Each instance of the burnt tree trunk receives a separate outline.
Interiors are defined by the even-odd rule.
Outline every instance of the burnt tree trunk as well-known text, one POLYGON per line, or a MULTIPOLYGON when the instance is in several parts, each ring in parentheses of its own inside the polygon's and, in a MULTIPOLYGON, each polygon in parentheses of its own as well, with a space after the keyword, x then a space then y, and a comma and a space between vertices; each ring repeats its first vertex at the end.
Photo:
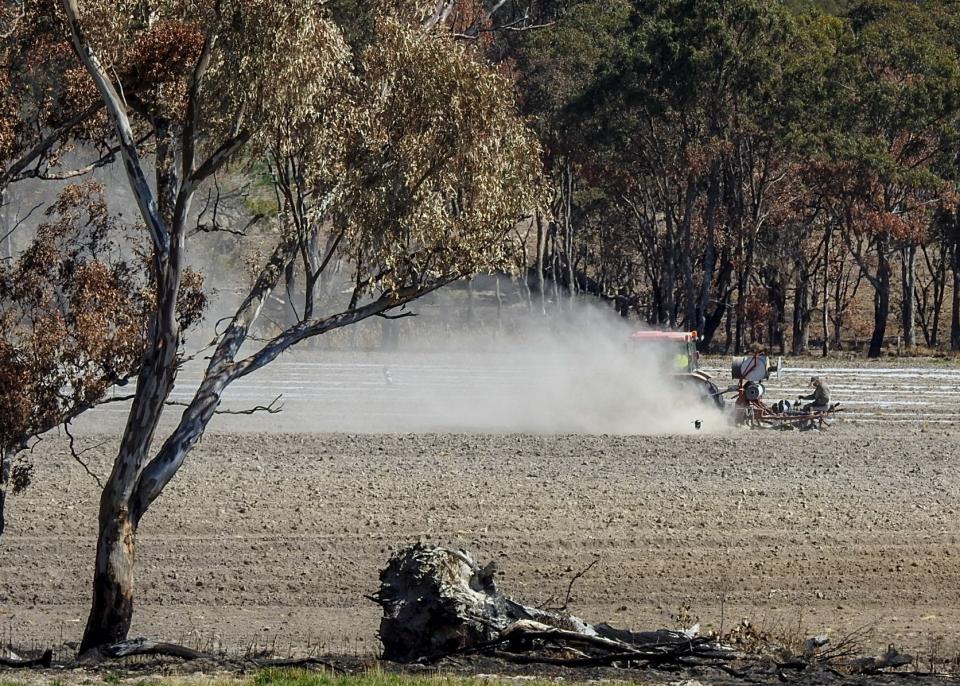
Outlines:
POLYGON ((5 527, 5 503, 12 471, 13 461, 18 451, 15 447, 8 446, 3 448, 0 454, 0 535, 3 534, 5 527))
POLYGON ((567 162, 563 184, 563 210, 564 232, 563 238, 565 258, 565 276, 567 284, 569 298, 574 298, 577 291, 577 284, 575 276, 572 211, 573 175, 571 166, 567 162))
POLYGON ((125 508, 116 511, 113 502, 114 498, 106 490, 101 501, 100 524, 94 573, 92 606, 79 651, 81 654, 104 645, 120 642, 126 639, 133 615, 134 567, 136 538, 135 529, 125 508))
MULTIPOLYGON (((950 340, 951 350, 956 351, 960 350, 960 236, 958 236, 952 248, 952 278, 951 321, 951 327, 950 340)), ((960 235, 960 213, 955 220, 955 230, 960 235)))
POLYGON ((618 629, 604 623, 593 625, 560 609, 550 610, 525 606, 504 595, 494 582, 495 568, 493 563, 481 568, 466 552, 417 544, 395 554, 381 573, 381 587, 374 599, 383 609, 380 631, 384 658, 401 662, 433 662, 455 654, 482 653, 521 663, 543 662, 556 665, 591 666, 631 663, 661 664, 683 660, 729 660, 733 651, 710 638, 698 636, 699 626, 683 631, 632 632, 618 629))
POLYGON ((877 237, 877 266, 875 284, 875 311, 873 332, 868 353, 868 358, 880 358, 884 341, 887 322, 889 316, 890 298, 890 278, 891 272, 887 247, 887 237, 877 237))
POLYGON ((810 314, 808 307, 809 285, 810 276, 801 257, 801 262, 794 291, 794 303, 792 325, 792 354, 797 355, 805 353, 808 347, 810 314))
POLYGON ((824 241, 823 278, 822 291, 823 303, 822 301, 821 320, 823 333, 822 348, 822 356, 827 357, 829 353, 829 288, 830 272, 829 268, 830 262, 832 231, 828 224, 824 241))
POLYGON ((402 662, 430 659, 460 651, 495 639, 510 625, 520 620, 531 620, 557 628, 596 635, 594 630, 584 621, 570 615, 524 606, 503 595, 493 579, 497 569, 493 563, 481 568, 466 552, 423 545, 418 543, 395 554, 380 575, 381 586, 374 599, 383 609, 379 633, 385 659, 402 662))
POLYGON ((541 313, 545 315, 546 311, 545 277, 544 272, 544 261, 546 249, 546 233, 542 216, 539 211, 536 214, 536 280, 539 297, 541 313))
POLYGON ((904 344, 909 351, 916 346, 915 326, 914 295, 916 284, 915 264, 916 260, 916 245, 910 245, 903 248, 901 252, 901 284, 902 294, 901 315, 904 344))

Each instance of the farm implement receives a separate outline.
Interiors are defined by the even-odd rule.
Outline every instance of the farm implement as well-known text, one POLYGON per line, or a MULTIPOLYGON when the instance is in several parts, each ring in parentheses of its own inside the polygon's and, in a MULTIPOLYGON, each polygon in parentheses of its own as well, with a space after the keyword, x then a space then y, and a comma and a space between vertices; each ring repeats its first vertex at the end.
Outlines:
POLYGON ((812 403, 805 405, 798 401, 781 400, 769 405, 765 402, 766 390, 764 382, 768 381, 772 373, 779 375, 782 368, 782 360, 776 364, 771 364, 765 352, 755 352, 744 357, 734 358, 731 367, 732 378, 739 383, 726 388, 722 393, 736 394, 732 404, 734 419, 738 425, 754 428, 793 429, 806 430, 827 428, 828 418, 841 411, 840 403, 831 403, 819 406, 812 403))
POLYGON ((734 358, 731 367, 732 378, 736 383, 722 390, 715 384, 711 375, 701 369, 696 344, 699 339, 696 331, 684 332, 662 331, 638 331, 630 336, 632 346, 642 349, 655 351, 660 358, 660 363, 669 366, 669 375, 673 382, 692 391, 694 395, 730 414, 733 421, 738 425, 752 428, 795 429, 803 430, 822 429, 829 426, 828 419, 842 410, 839 403, 820 405, 782 400, 768 404, 766 383, 774 372, 779 379, 783 360, 773 365, 765 352, 757 351, 745 356, 734 358))

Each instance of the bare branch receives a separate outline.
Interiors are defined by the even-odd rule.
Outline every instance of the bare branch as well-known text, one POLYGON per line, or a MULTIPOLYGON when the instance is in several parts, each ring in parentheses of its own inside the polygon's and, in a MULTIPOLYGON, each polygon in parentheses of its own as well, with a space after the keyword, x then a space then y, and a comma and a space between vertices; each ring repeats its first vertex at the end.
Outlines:
MULTIPOLYGON (((126 112, 126 106, 111 83, 80 26, 77 0, 61 0, 76 53, 93 79, 117 131, 126 173, 141 213, 152 239, 158 260, 162 263, 169 251, 169 232, 159 214, 157 201, 143 170, 130 122, 126 112)), ((161 271, 158 263, 157 272, 161 271)))
POLYGON ((572 589, 576 581, 582 577, 600 561, 600 557, 598 555, 594 560, 583 569, 575 574, 570 581, 566 593, 564 602, 560 610, 567 610, 571 597, 572 589))
MULTIPOLYGON (((119 145, 110 147, 99 159, 82 167, 75 168, 68 171, 52 173, 48 171, 42 171, 38 168, 31 170, 20 175, 19 179, 32 178, 43 180, 67 180, 88 174, 98 169, 113 163, 116 159, 116 154, 122 149, 119 145)), ((150 130, 136 141, 137 145, 141 145, 154 135, 154 131, 150 130)))
POLYGON ((102 491, 104 485, 100 478, 90 469, 88 463, 81 458, 83 454, 95 449, 102 447, 107 442, 102 442, 94 446, 92 446, 78 452, 75 443, 75 439, 69 428, 70 422, 68 421, 63 424, 64 431, 69 440, 69 449, 72 457, 97 484, 102 491))
POLYGON ((17 231, 17 230, 22 224, 26 222, 33 213, 42 206, 42 203, 39 203, 30 210, 25 216, 18 220, 16 224, 5 234, 0 238, 0 242, 4 241, 17 231))
MULTIPOLYGON (((277 404, 282 398, 282 394, 276 397, 267 405, 258 405, 251 408, 240 410, 234 410, 218 409, 214 411, 214 415, 251 415, 259 413, 278 414, 283 410, 283 403, 277 404)), ((165 405, 172 406, 189 407, 190 403, 179 401, 167 401, 165 405)))
POLYGON ((0 189, 13 181, 19 180, 24 170, 59 140, 69 133, 76 126, 95 114, 103 107, 103 103, 98 101, 79 113, 70 118, 59 127, 40 140, 16 161, 7 166, 0 176, 0 189))
POLYGON ((229 160, 231 156, 245 144, 250 139, 250 131, 242 131, 223 142, 185 181, 185 183, 198 184, 215 173, 229 160))
POLYGON ((466 33, 453 33, 452 36, 457 39, 464 40, 476 40, 482 33, 501 32, 523 32, 536 30, 550 27, 556 25, 557 21, 552 21, 534 24, 525 23, 525 20, 517 20, 517 21, 505 24, 487 27, 476 26, 466 33))
POLYGON ((385 293, 378 299, 361 307, 356 307, 324 319, 304 322, 288 329, 273 339, 258 352, 245 359, 235 363, 234 378, 239 378, 255 371, 274 359, 281 353, 302 340, 353 324, 367 318, 375 316, 419 298, 456 280, 460 275, 442 278, 428 285, 405 288, 385 293))
POLYGON ((134 399, 136 395, 130 394, 131 395, 116 396, 102 400, 96 404, 100 405, 113 403, 130 401, 134 399))
POLYGON ((411 317, 416 317, 418 313, 412 312, 406 312, 399 314, 395 315, 391 315, 386 313, 381 312, 376 315, 378 317, 389 320, 397 320, 406 318, 411 317))

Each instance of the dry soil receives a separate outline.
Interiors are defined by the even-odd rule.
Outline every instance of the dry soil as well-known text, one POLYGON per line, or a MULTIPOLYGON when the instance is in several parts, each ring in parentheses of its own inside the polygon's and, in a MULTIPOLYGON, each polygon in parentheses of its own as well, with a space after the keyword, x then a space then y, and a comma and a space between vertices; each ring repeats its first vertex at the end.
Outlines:
MULTIPOLYGON (((363 596, 377 590, 378 572, 394 548, 419 539, 468 548, 479 560, 496 559, 505 591, 529 604, 563 601, 570 578, 597 557, 600 561, 573 586, 570 608, 587 619, 632 628, 652 628, 697 620, 714 629, 745 619, 780 634, 842 633, 871 626, 873 649, 891 642, 923 655, 960 652, 960 432, 950 423, 837 424, 824 434, 736 431, 718 435, 657 436, 249 433, 209 434, 143 522, 138 539, 136 616, 132 634, 240 651, 254 646, 367 654, 377 652, 378 608, 363 596)), ((35 451, 35 485, 9 502, 8 530, 0 540, 0 640, 26 647, 78 641, 89 596, 97 486, 69 456, 65 439, 45 439, 35 451)), ((116 437, 88 434, 78 440, 93 473, 105 475, 116 437)))

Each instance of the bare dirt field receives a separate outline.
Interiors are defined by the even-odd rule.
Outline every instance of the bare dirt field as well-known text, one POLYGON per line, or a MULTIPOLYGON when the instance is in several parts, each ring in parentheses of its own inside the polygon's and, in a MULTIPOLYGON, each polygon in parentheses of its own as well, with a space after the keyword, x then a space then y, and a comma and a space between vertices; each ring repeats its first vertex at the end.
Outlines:
MULTIPOLYGON (((684 605, 709 628, 746 618, 780 632, 843 632, 864 626, 874 627, 876 645, 892 642, 922 653, 960 650, 960 452, 956 430, 948 426, 860 426, 847 423, 822 434, 736 431, 725 435, 682 436, 380 435, 246 433, 210 435, 143 523, 138 543, 139 589, 134 633, 235 650, 272 643, 279 649, 375 653, 378 608, 363 596, 376 590, 378 571, 394 547, 417 539, 456 544, 498 562, 507 592, 532 604, 563 597, 570 576, 599 555, 600 562, 575 585, 571 608, 585 617, 635 628, 675 625, 673 616, 684 605)), ((96 486, 68 457, 64 440, 47 440, 36 451, 36 486, 11 501, 9 527, 0 544, 0 623, 6 639, 24 646, 77 641, 82 628, 94 542, 96 486)), ((105 474, 111 442, 89 452, 93 470, 105 474)), ((85 436, 83 446, 98 445, 99 437, 85 436)))
MULTIPOLYGON (((706 629, 727 628, 744 618, 777 635, 843 634, 867 626, 874 631, 867 650, 893 643, 923 656, 952 657, 960 652, 960 370, 946 363, 793 364, 770 386, 771 398, 795 397, 818 372, 850 411, 825 433, 733 430, 706 413, 702 432, 685 416, 666 427, 635 414, 621 436, 605 432, 616 405, 597 403, 631 394, 612 373, 598 384, 554 384, 558 365, 502 364, 490 357, 306 356, 281 359, 270 375, 243 381, 226 394, 224 407, 249 407, 285 395, 282 415, 221 416, 140 526, 137 593, 133 635, 145 635, 207 648, 375 655, 379 608, 367 599, 392 549, 420 539, 467 548, 480 560, 496 559, 505 591, 530 604, 562 602, 571 576, 598 557, 599 561, 573 588, 570 609, 588 619, 640 630, 701 621, 706 629)), ((49 437, 34 450, 35 485, 8 502, 8 530, 0 539, 0 643, 24 647, 64 646, 64 655, 81 634, 89 594, 98 491, 92 479, 70 458, 66 438, 49 437)), ((123 419, 122 405, 112 403, 82 419, 77 442, 94 473, 106 477, 123 419)), ((176 397, 184 400, 200 369, 186 368, 176 397)), ((724 385, 727 378, 719 360, 712 363, 724 385)), ((618 359, 613 371, 631 367, 618 359)))

